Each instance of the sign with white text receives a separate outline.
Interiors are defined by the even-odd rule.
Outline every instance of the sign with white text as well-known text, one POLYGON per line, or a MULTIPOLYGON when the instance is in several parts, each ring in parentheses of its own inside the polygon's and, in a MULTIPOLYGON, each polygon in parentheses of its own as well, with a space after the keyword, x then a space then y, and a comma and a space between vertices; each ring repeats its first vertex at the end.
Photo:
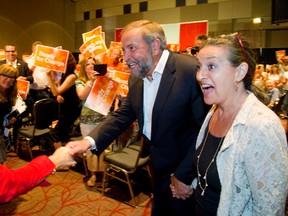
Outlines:
POLYGON ((82 53, 85 58, 92 56, 94 56, 107 52, 107 48, 105 43, 101 35, 98 35, 85 42, 79 49, 81 53, 82 53))
POLYGON ((104 37, 103 36, 105 36, 105 34, 103 34, 105 32, 102 32, 102 26, 99 26, 97 27, 91 31, 87 32, 82 34, 83 42, 84 43, 90 40, 98 35, 102 34, 102 35, 104 41, 104 37))
POLYGON ((118 90, 117 94, 121 95, 122 97, 126 97, 128 93, 128 81, 130 74, 130 73, 118 71, 114 71, 114 75, 113 80, 114 80, 120 84, 118 90))
POLYGON ((116 96, 119 84, 119 83, 105 76, 99 76, 96 80, 90 92, 84 105, 85 106, 101 114, 106 115, 107 115, 109 111, 116 96))
POLYGON ((69 53, 69 51, 61 49, 51 47, 42 45, 38 45, 35 54, 35 60, 34 65, 42 67, 49 68, 52 70, 57 71, 61 71, 59 72, 65 73, 66 70, 69 53))

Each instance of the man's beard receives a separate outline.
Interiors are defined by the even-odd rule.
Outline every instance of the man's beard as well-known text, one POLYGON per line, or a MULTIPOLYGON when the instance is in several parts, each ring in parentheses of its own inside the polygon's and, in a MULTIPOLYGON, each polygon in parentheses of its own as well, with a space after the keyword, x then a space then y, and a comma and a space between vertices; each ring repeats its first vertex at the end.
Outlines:
POLYGON ((148 53, 148 57, 145 62, 137 60, 139 61, 137 61, 138 69, 130 74, 132 74, 132 76, 134 76, 138 78, 145 78, 151 69, 151 68, 153 64, 153 59, 151 54, 151 50, 149 48, 148 53))

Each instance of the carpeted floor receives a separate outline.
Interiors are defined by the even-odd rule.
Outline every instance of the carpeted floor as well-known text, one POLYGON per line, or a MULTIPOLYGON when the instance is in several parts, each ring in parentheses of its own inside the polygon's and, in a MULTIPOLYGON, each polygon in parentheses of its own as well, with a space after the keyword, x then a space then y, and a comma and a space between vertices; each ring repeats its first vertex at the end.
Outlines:
MULTIPOLYGON (((28 193, 20 196, 5 204, 0 204, 0 215, 3 216, 13 215, 24 216, 37 216, 48 216, 53 215, 62 216, 99 215, 103 216, 107 215, 112 216, 143 216, 150 215, 150 207, 151 201, 149 188, 146 177, 142 178, 144 173, 136 173, 133 181, 136 183, 133 188, 136 196, 137 207, 135 208, 130 205, 131 199, 127 185, 117 181, 110 180, 108 186, 108 190, 103 196, 101 193, 101 188, 100 183, 93 187, 87 187, 83 181, 84 173, 78 172, 83 170, 80 162, 73 170, 62 172, 58 172, 54 175, 49 176, 41 185, 28 192, 28 193), (136 175, 142 175, 140 177, 136 175)), ((16 168, 24 165, 28 162, 17 157, 8 157, 8 160, 5 165, 10 168, 16 168)))
MULTIPOLYGON (((58 172, 54 175, 49 176, 42 184, 27 193, 20 196, 5 204, 0 204, 0 216, 10 216, 12 215, 19 216, 83 216, 95 215, 97 216, 147 216, 151 214, 151 187, 150 180, 146 171, 141 170, 132 177, 134 193, 136 197, 137 207, 135 208, 131 206, 132 202, 127 185, 115 180, 110 179, 105 195, 101 195, 101 182, 94 187, 87 187, 83 181, 85 179, 83 163, 78 158, 76 167, 64 172, 58 172)), ((25 153, 21 159, 15 156, 9 157, 5 165, 13 169, 25 165, 29 158, 25 153)), ((284 127, 287 132, 287 120, 281 120, 284 127)), ((44 152, 32 152, 37 156, 44 152)), ((285 216, 288 216, 288 204, 285 216)))

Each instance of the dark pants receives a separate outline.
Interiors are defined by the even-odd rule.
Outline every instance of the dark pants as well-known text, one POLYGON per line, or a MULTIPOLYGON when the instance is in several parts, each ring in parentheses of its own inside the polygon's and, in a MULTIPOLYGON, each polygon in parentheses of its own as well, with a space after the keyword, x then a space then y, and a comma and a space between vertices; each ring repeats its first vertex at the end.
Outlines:
POLYGON ((80 101, 79 103, 75 102, 75 104, 70 106, 66 106, 63 104, 59 104, 60 106, 59 111, 60 109, 60 114, 58 122, 54 129, 52 130, 51 135, 52 138, 54 142, 60 142, 64 143, 69 141, 70 137, 70 131, 72 130, 74 123, 80 115, 81 113, 81 109, 82 107, 80 101))
POLYGON ((189 216, 197 215, 195 213, 195 200, 193 195, 192 195, 187 199, 185 200, 173 198, 172 193, 169 186, 171 181, 170 180, 170 173, 164 173, 152 171, 153 173, 153 189, 154 195, 152 205, 152 216, 189 216))

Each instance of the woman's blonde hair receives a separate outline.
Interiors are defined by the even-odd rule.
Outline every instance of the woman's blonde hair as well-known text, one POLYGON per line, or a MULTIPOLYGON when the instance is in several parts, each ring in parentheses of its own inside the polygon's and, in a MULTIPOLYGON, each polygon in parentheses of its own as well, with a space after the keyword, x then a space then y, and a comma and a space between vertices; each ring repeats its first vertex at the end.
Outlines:
MULTIPOLYGON (((4 103, 8 101, 9 101, 13 104, 11 105, 15 105, 17 96, 17 89, 16 80, 14 84, 8 89, 5 91, 2 89, 0 89, 0 103, 4 103)), ((0 66, 0 75, 6 75, 10 77, 15 77, 15 80, 18 76, 18 70, 11 65, 5 64, 4 64, 0 66)))
POLYGON ((85 68, 86 65, 89 59, 92 59, 95 63, 96 65, 97 61, 94 57, 89 57, 84 59, 83 59, 79 62, 80 66, 80 70, 78 75, 78 79, 85 83, 89 80, 89 79, 86 73, 85 68))

